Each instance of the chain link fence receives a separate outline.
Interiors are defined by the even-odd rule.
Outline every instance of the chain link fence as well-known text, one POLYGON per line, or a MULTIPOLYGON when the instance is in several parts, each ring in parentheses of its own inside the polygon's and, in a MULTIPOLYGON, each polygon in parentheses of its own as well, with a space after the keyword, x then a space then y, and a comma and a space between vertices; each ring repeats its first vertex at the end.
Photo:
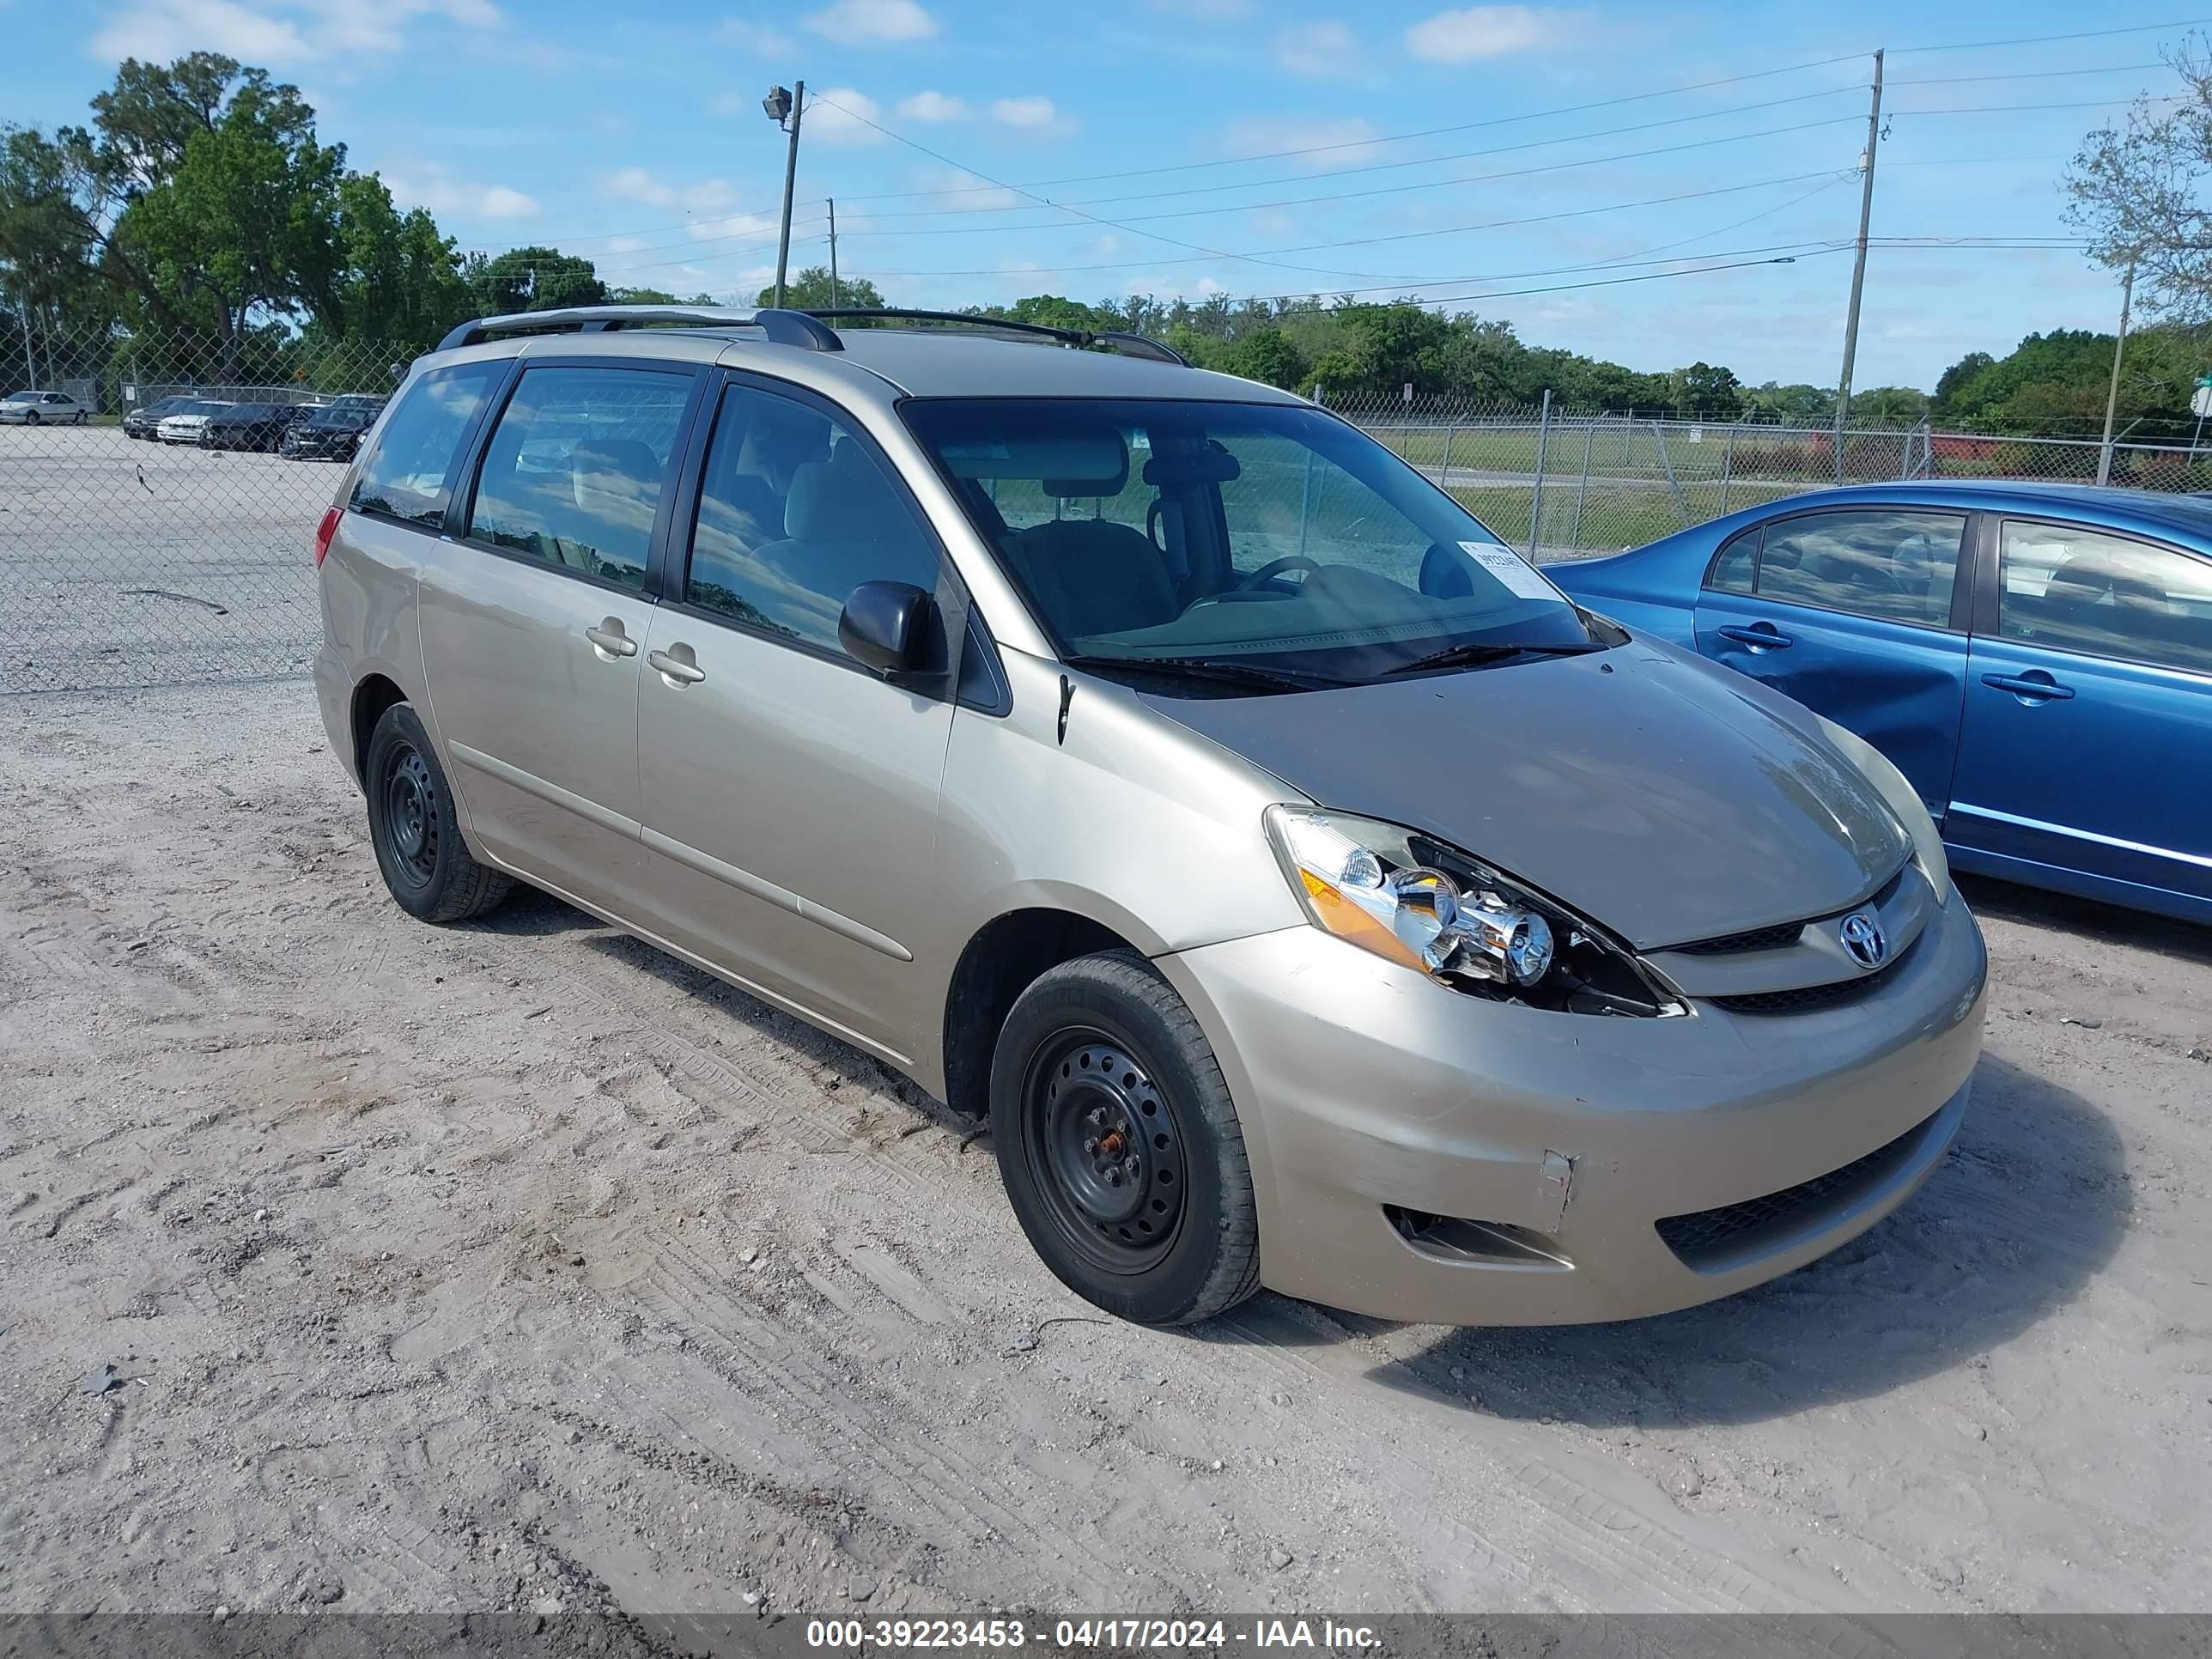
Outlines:
POLYGON ((1561 408, 1428 403, 1364 405, 1325 396, 1323 401, 1444 487, 1497 533, 1540 562, 1622 551, 1744 507, 1843 483, 1973 477, 2095 484, 2103 469, 2111 485, 2169 492, 2212 489, 2212 449, 2114 443, 2108 466, 2100 441, 1959 434, 1930 428, 1845 429, 1610 414, 1561 408))
MULTIPOLYGON (((311 538, 356 439, 414 352, 410 349, 263 333, 226 342, 119 334, 95 340, 27 342, 0 392, 63 392, 72 404, 0 402, 0 693, 208 682, 298 675, 308 668, 320 633, 311 538)), ((1628 549, 1730 511, 1841 482, 1976 476, 2094 483, 2105 459, 2099 443, 1908 430, 1832 430, 1438 400, 1361 404, 1326 394, 1322 400, 1446 488, 1503 538, 1542 561, 1628 549)), ((2111 483, 2160 490, 2212 489, 2212 451, 2121 444, 2110 453, 2111 483)))

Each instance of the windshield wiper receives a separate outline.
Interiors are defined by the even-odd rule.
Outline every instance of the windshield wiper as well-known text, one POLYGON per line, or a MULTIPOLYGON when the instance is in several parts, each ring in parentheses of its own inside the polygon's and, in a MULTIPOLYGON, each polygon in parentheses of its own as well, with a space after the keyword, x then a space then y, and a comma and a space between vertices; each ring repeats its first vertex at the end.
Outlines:
POLYGON ((1522 655, 1569 656, 1586 653, 1604 648, 1594 642, 1570 644, 1513 643, 1489 641, 1463 641, 1383 671, 1390 676, 1495 661, 1522 655))
POLYGON ((1363 683, 1251 663, 1200 657, 1127 657, 1092 654, 1078 654, 1061 658, 1063 664, 1084 668, 1153 671, 1176 678, 1227 684, 1304 690, 1352 686, 1363 683))

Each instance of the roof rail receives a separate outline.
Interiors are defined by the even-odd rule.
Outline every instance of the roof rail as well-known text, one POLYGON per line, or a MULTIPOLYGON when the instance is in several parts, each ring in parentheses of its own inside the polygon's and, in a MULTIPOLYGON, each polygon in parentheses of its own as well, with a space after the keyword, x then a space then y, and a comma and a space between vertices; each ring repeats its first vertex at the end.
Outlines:
POLYGON ((1188 359, 1165 344, 1135 333, 1118 331, 1098 331, 990 317, 976 313, 896 307, 810 307, 805 314, 820 319, 877 319, 935 321, 1050 338, 1060 344, 1075 348, 1103 347, 1119 354, 1190 367, 1188 359))
POLYGON ((556 308, 477 319, 455 327, 440 342, 440 350, 480 343, 499 334, 514 333, 607 331, 650 324, 686 324, 713 327, 757 326, 774 343, 830 352, 842 350, 842 343, 833 330, 805 312, 790 309, 645 305, 610 305, 556 308))

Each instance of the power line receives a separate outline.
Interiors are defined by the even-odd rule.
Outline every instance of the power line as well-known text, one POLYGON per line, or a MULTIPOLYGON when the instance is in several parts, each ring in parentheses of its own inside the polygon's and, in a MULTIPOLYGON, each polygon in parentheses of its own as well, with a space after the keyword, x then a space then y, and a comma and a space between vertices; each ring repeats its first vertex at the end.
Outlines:
MULTIPOLYGON (((1031 198, 1097 226, 1121 230, 1172 246, 1185 248, 1207 258, 1225 258, 1266 265, 1279 263, 1264 256, 1235 253, 1184 242, 1153 231, 1143 230, 1084 212, 1080 209, 1053 204, 1042 198, 1031 198)), ((876 122, 824 97, 817 101, 826 103, 884 135, 944 164, 1021 194, 1030 194, 1018 187, 1001 184, 876 122)), ((1333 270, 1290 264, 1283 267, 1324 276, 1373 277, 1376 273, 1333 270)))
POLYGON ((2160 60, 2151 62, 2092 67, 1954 76, 1941 76, 1892 79, 1889 85, 1948 85, 2033 79, 2055 78, 2157 70, 2170 67, 2160 60))
MULTIPOLYGON (((1114 196, 1074 198, 1059 206, 1092 206, 1128 201, 1157 201, 1197 194, 1265 188, 1285 184, 1300 184, 1429 166, 1653 130, 1693 121, 1714 119, 1802 102, 1859 88, 1839 87, 1776 100, 1620 126, 1426 157, 1264 179, 1114 196)), ((923 209, 870 216, 871 222, 890 219, 923 218, 1026 209, 923 209)))
POLYGON ((2212 17, 2195 17, 2163 22, 2064 33, 1906 47, 1890 49, 1892 57, 1958 51, 1995 49, 2016 46, 2065 42, 2191 27, 2212 23, 2212 17))
MULTIPOLYGON (((1265 251, 1267 255, 1313 252, 1343 246, 1361 246, 1533 224, 1677 203, 1819 179, 1827 180, 1856 175, 1849 170, 1822 170, 1629 202, 1523 217, 1381 235, 1370 235, 1265 251)), ((1017 274, 994 269, 876 273, 880 278, 918 279, 949 276, 1066 274, 1132 269, 1146 265, 1196 263, 1191 260, 1137 260, 1054 267, 1031 266, 1017 274)), ((1257 263, 1267 263, 1261 256, 1241 256, 1257 263)))
MULTIPOLYGON (((1863 54, 1850 53, 1772 69, 1543 110, 1402 133, 1264 152, 1218 160, 1029 181, 1021 185, 1001 184, 930 191, 892 192, 845 198, 849 201, 903 199, 988 193, 990 189, 1031 190, 1066 185, 1159 175, 1374 147, 1610 107, 1736 84, 1852 61, 1863 54)), ((938 156, 947 166, 959 165, 938 156)))
MULTIPOLYGON (((2081 101, 2004 105, 1891 111, 1893 116, 1945 116, 1998 113, 2002 114, 2042 111, 2092 109, 2108 109, 2123 100, 2118 98, 2081 101)), ((2150 98, 2142 100, 2151 103, 2170 103, 2180 100, 2180 94, 2150 98)))
MULTIPOLYGON (((1486 183, 1607 165, 1796 132, 1863 119, 1856 114, 1636 151, 1487 173, 1321 195, 1127 216, 1123 222, 1131 225, 1169 220, 1303 206, 1486 183)), ((908 237, 1066 229, 1064 225, 1035 222, 1020 224, 939 226, 933 228, 847 230, 846 236, 908 237)))

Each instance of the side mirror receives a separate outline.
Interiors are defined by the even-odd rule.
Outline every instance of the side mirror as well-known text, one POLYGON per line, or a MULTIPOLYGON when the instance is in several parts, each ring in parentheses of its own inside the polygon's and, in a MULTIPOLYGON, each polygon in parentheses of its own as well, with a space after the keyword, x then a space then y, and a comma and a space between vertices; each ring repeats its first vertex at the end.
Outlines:
POLYGON ((854 589, 839 618, 839 641, 848 655, 886 678, 928 671, 933 663, 934 605, 930 594, 914 585, 893 581, 869 581, 854 589))

